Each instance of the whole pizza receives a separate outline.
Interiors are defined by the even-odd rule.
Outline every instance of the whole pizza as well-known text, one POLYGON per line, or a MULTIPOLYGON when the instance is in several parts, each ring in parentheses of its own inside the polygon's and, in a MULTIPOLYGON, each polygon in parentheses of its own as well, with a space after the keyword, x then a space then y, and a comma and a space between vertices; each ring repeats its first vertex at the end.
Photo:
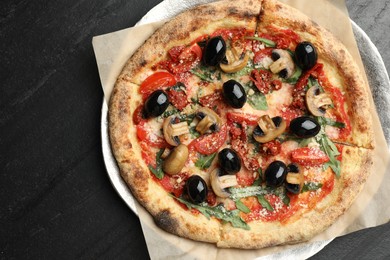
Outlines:
POLYGON ((117 80, 109 105, 109 129, 111 145, 122 176, 134 196, 150 213, 159 227, 168 232, 194 240, 215 243, 218 247, 255 248, 306 241, 329 226, 350 207, 369 175, 372 163, 373 133, 367 87, 354 61, 346 49, 336 38, 298 11, 275 0, 226 0, 196 7, 184 12, 165 24, 150 37, 127 62, 117 80))

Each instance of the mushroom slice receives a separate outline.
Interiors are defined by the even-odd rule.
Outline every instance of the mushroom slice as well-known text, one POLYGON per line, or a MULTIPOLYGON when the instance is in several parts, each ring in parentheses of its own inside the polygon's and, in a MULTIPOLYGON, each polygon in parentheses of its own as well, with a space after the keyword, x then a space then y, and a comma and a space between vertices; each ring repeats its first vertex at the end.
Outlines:
POLYGON ((322 94, 318 85, 315 85, 308 89, 306 93, 306 104, 309 111, 315 116, 324 116, 326 112, 327 107, 331 105, 332 105, 332 101, 329 95, 324 92, 322 94))
POLYGON ((281 117, 275 117, 271 119, 268 115, 264 115, 260 117, 258 121, 258 125, 253 132, 253 136, 256 141, 261 143, 265 143, 270 141, 273 140, 284 132, 286 128, 286 124, 285 120, 281 117))
POLYGON ((295 64, 289 52, 285 50, 281 49, 274 49, 272 52, 272 57, 274 61, 269 67, 272 73, 276 74, 278 73, 281 78, 289 79, 294 73, 295 69, 295 64))
POLYGON ((212 188, 214 192, 218 197, 225 198, 229 197, 230 193, 226 190, 226 188, 231 187, 238 185, 236 175, 225 175, 221 176, 222 171, 218 168, 217 168, 211 172, 210 177, 210 181, 212 188))
POLYGON ((201 107, 197 112, 196 114, 199 119, 200 117, 200 120, 196 127, 196 130, 202 134, 204 134, 208 132, 218 131, 220 129, 222 122, 219 116, 212 110, 206 107, 201 107))
POLYGON ((229 73, 233 73, 238 71, 244 68, 247 64, 249 59, 249 55, 246 52, 241 54, 237 50, 238 49, 234 48, 234 47, 226 51, 226 55, 227 63, 228 64, 220 63, 220 67, 224 72, 229 73))
POLYGON ((189 153, 187 145, 181 144, 179 146, 175 147, 164 161, 162 165, 162 168, 164 172, 170 175, 174 175, 179 173, 181 171, 185 164, 188 158, 189 153))
POLYGON ((301 191, 303 187, 304 182, 304 178, 303 173, 297 165, 292 163, 288 165, 288 172, 286 178, 286 189, 290 192, 295 194, 299 194, 301 191))
POLYGON ((164 120, 163 127, 163 132, 165 140, 171 145, 176 146, 180 145, 180 141, 179 136, 190 133, 189 132, 189 128, 187 122, 183 122, 175 123, 176 119, 176 117, 174 116, 170 116, 164 120))

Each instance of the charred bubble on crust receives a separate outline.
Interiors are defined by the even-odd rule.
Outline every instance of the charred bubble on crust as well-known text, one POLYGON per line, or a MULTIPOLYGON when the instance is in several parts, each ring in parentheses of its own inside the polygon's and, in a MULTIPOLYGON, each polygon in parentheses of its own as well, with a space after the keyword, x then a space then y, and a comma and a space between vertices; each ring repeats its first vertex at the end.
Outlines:
POLYGON ((177 221, 173 218, 171 216, 171 212, 170 214, 169 210, 164 210, 160 212, 154 217, 154 219, 156 224, 161 228, 166 231, 170 233, 176 233, 177 228, 178 230, 178 225, 177 221))
POLYGON ((148 63, 145 59, 142 59, 140 63, 141 68, 142 67, 145 67, 148 63))
POLYGON ((231 7, 231 9, 230 7, 228 11, 229 13, 230 14, 237 14, 238 12, 237 8, 233 7, 231 7))

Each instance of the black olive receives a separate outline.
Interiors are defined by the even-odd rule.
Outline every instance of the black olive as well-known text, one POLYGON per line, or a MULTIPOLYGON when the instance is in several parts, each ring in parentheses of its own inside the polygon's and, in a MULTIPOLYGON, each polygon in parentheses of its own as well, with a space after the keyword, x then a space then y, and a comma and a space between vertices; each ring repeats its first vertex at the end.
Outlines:
POLYGON ((284 183, 288 171, 286 165, 281 161, 274 161, 269 165, 265 171, 265 177, 267 186, 273 187, 277 187, 282 185, 284 183))
POLYGON ((247 96, 245 91, 241 84, 234 80, 229 80, 223 84, 223 95, 225 100, 228 104, 234 108, 242 108, 247 100, 247 96))
POLYGON ((210 39, 205 47, 203 51, 203 61, 205 65, 213 66, 217 66, 224 58, 226 53, 226 44, 224 40, 221 36, 217 36, 210 39))
POLYGON ((318 122, 314 119, 308 116, 301 116, 303 117, 298 117, 294 119, 290 122, 290 131, 298 137, 301 138, 308 138, 316 136, 319 132, 321 128, 318 122))
POLYGON ((234 174, 241 170, 241 160, 239 156, 234 150, 229 148, 226 148, 219 152, 218 157, 219 162, 220 166, 223 170, 229 174, 234 174))
POLYGON ((309 42, 302 42, 297 45, 297 46, 295 50, 295 54, 297 63, 303 70, 308 70, 312 68, 317 62, 318 57, 317 52, 314 46, 309 42))
POLYGON ((186 195, 191 202, 198 204, 204 202, 206 199, 208 191, 207 186, 205 182, 201 177, 197 175, 194 175, 187 179, 184 190, 185 190, 186 195))
POLYGON ((164 91, 160 90, 156 90, 148 97, 146 101, 144 106, 143 113, 145 118, 149 118, 156 117, 162 114, 167 108, 169 104, 169 100, 168 96, 164 91))

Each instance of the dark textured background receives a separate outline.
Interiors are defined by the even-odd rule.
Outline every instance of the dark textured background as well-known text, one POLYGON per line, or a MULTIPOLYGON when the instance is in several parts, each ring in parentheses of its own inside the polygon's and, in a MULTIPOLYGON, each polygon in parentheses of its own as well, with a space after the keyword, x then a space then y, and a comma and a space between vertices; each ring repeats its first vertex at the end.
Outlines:
MULTIPOLYGON (((91 42, 93 36, 103 34, 132 26, 160 0, 138 1, 112 0, 70 0, 66 1, 50 0, 2 0, 0 4, 0 152, 0 259, 50 259, 89 258, 140 259, 149 258, 138 219, 118 196, 109 181, 103 162, 100 137, 100 112, 103 96, 91 42)), ((312 259, 354 258, 377 259, 390 257, 390 224, 358 232, 336 239, 312 259)), ((390 30, 390 1, 346 0, 351 17, 370 37, 381 53, 387 68, 390 68, 389 34, 390 30)))

